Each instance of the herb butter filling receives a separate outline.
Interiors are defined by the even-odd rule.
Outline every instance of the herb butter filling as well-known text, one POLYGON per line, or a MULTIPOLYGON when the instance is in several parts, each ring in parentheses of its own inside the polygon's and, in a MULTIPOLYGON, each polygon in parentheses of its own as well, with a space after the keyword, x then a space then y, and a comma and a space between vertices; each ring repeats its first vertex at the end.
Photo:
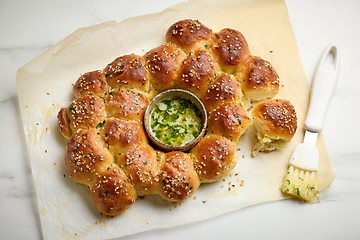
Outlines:
POLYGON ((151 130, 158 139, 162 142, 169 145, 182 145, 187 143, 193 140, 200 134, 202 125, 202 114, 195 104, 190 101, 190 100, 178 97, 171 98, 166 98, 156 104, 151 111, 150 116, 150 122, 151 130))

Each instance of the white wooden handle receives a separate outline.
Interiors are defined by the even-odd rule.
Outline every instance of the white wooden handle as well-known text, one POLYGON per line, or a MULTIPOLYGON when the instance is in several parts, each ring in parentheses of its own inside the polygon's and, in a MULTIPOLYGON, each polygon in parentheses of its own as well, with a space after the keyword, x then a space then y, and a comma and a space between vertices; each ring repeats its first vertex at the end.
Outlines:
POLYGON ((340 55, 339 48, 332 42, 324 51, 320 59, 312 82, 310 102, 305 123, 305 128, 312 132, 321 132, 323 128, 326 114, 330 101, 334 92, 339 74, 340 62, 340 55))

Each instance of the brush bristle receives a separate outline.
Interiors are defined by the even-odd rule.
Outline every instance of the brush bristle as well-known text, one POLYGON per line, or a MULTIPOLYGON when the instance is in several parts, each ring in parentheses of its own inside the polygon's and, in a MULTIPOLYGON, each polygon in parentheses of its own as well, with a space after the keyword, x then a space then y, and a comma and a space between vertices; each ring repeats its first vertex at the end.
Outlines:
POLYGON ((280 189, 281 192, 292 195, 299 198, 304 201, 309 203, 313 202, 317 199, 320 199, 320 197, 317 185, 317 179, 316 172, 312 172, 300 170, 290 165, 283 184, 280 189))

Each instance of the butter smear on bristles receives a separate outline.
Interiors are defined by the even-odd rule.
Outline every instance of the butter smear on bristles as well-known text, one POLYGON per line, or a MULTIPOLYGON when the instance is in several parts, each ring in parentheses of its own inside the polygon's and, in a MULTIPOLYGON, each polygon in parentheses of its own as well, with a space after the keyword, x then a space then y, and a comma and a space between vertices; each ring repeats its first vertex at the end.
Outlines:
POLYGON ((202 115, 198 108, 190 100, 177 97, 172 98, 168 98, 164 99, 155 105, 150 114, 150 123, 151 129, 155 136, 162 142, 169 145, 182 145, 187 143, 195 139, 199 135, 201 131, 202 121, 202 115))

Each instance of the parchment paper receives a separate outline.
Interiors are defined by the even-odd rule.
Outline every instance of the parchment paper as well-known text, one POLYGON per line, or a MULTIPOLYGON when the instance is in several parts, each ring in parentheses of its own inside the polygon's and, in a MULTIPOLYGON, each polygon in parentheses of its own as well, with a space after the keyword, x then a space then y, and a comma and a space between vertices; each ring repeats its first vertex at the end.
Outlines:
MULTIPOLYGON (((44 239, 62 239, 67 238, 96 239, 113 238, 157 228, 163 228, 203 220, 256 204, 287 198, 279 192, 279 187, 287 170, 289 159, 297 144, 301 143, 304 135, 303 126, 309 99, 309 86, 284 0, 235 0, 217 1, 194 0, 170 8, 158 14, 148 15, 129 19, 120 23, 108 22, 78 30, 18 70, 17 81, 18 94, 37 196, 44 239), (72 85, 82 73, 103 68, 116 57, 131 53, 143 54, 147 51, 163 43, 166 31, 171 24, 185 18, 197 19, 216 32, 227 26, 241 31, 247 39, 252 53, 270 61, 279 74, 282 86, 279 94, 275 97, 288 99, 295 106, 298 116, 298 129, 291 143, 287 148, 268 154, 260 153, 255 159, 250 156, 252 146, 255 140, 255 133, 253 127, 242 137, 238 145, 240 149, 237 154, 241 160, 226 181, 210 184, 203 184, 194 196, 180 205, 166 202, 157 196, 146 196, 144 200, 138 199, 126 213, 110 218, 100 214, 93 203, 87 187, 77 183, 68 176, 64 161, 66 140, 58 132, 56 115, 60 108, 68 105, 72 99, 72 85)), ((319 167, 320 189, 328 187, 335 177, 323 137, 320 133, 318 145, 320 152, 320 163, 319 167)))

